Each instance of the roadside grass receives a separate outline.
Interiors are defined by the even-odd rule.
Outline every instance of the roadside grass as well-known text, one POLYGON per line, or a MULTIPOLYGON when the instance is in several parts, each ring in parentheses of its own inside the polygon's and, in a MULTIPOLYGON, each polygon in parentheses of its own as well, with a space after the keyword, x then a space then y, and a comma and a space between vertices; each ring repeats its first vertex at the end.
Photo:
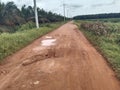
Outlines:
MULTIPOLYGON (((106 25, 104 26, 108 28, 104 29, 104 27, 102 27, 103 29, 100 30, 106 30, 107 31, 107 35, 101 34, 102 35, 98 35, 97 32, 96 34, 92 27, 83 28, 82 25, 83 22, 85 23, 83 24, 87 23, 88 23, 88 22, 81 21, 77 21, 76 24, 79 25, 81 31, 84 33, 88 40, 90 40, 90 41, 103 55, 107 60, 107 62, 111 65, 113 69, 116 73, 116 75, 120 81, 120 23, 113 23, 111 22, 105 23, 102 24, 106 25)), ((97 22, 91 22, 93 24, 97 22)), ((95 31, 97 31, 101 29, 97 28, 99 29, 95 31)), ((95 25, 94 27, 96 27, 95 25)))
POLYGON ((0 36, 0 62, 6 57, 14 53, 24 47, 29 44, 34 40, 40 37, 45 34, 47 34, 47 33, 52 31, 57 28, 63 24, 65 23, 62 22, 58 22, 60 23, 55 23, 44 25, 38 29, 35 28, 31 29, 24 27, 26 26, 21 27, 23 28, 14 33, 1 33, 0 36), (26 28, 25 29, 25 30, 22 29, 26 28))

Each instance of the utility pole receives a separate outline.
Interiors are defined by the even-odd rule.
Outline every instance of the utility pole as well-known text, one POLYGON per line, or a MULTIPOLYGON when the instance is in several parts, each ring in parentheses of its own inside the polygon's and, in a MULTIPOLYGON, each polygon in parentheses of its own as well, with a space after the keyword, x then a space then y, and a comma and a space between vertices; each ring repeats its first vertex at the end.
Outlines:
POLYGON ((35 17, 36 27, 39 28, 39 25, 38 14, 36 3, 36 0, 34 0, 34 7, 35 17))
POLYGON ((66 11, 65 7, 66 9, 66 5, 67 4, 63 3, 63 7, 64 19, 64 23, 66 19, 66 18, 65 14, 66 16, 65 12, 66 13, 65 9, 66 11))
POLYGON ((67 8, 67 19, 69 16, 69 10, 67 8))

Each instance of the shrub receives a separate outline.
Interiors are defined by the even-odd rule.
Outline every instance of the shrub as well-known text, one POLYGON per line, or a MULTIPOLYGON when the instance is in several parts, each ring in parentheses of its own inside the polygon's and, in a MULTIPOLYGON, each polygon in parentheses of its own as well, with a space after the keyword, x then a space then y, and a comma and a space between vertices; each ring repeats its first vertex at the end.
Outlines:
POLYGON ((81 24, 81 27, 87 30, 89 30, 93 32, 97 35, 107 35, 108 33, 107 34, 108 30, 107 26, 102 23, 98 22, 92 23, 88 22, 90 23, 85 23, 81 24))
POLYGON ((33 22, 29 22, 27 23, 17 27, 18 31, 22 31, 31 29, 35 28, 35 23, 33 22))

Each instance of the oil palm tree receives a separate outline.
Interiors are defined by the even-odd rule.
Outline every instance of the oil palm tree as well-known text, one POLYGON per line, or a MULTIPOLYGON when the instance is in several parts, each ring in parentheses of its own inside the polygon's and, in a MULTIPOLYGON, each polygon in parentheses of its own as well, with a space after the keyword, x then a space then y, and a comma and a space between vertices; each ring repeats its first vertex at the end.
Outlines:
POLYGON ((3 21, 3 10, 5 6, 5 4, 0 2, 0 23, 4 22, 3 21))
POLYGON ((24 21, 22 17, 21 16, 21 12, 20 11, 14 3, 15 2, 8 2, 4 7, 2 11, 2 15, 4 20, 3 19, 3 23, 9 25, 13 25, 23 23, 20 21, 24 21))

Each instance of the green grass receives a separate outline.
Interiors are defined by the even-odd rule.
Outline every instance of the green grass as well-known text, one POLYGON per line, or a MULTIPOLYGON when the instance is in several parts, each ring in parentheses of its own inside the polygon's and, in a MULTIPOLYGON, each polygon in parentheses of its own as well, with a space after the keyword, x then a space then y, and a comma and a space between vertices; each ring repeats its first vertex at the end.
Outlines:
MULTIPOLYGON (((95 32, 89 29, 91 28, 84 28, 80 27, 81 26, 80 24, 84 22, 82 20, 81 22, 79 21, 75 22, 78 24, 76 25, 79 25, 81 31, 83 32, 88 39, 97 49, 101 51, 101 53, 105 56, 103 57, 107 58, 107 62, 111 65, 113 69, 116 73, 116 75, 118 78, 119 80, 120 78, 120 23, 113 23, 107 22, 109 23, 104 23, 107 27, 107 28, 109 35, 105 36, 107 35, 98 35, 94 33, 95 32)), ((94 23, 96 22, 91 22, 94 23)))
POLYGON ((24 47, 29 44, 34 40, 51 31, 57 28, 61 25, 63 24, 63 22, 61 23, 57 23, 44 25, 41 27, 39 28, 41 29, 35 29, 35 28, 27 30, 28 29, 24 30, 23 31, 23 27, 26 28, 24 25, 21 30, 22 31, 18 31, 14 33, 1 33, 0 36, 0 61, 1 61, 6 57, 9 55, 13 54, 14 53, 24 47))

